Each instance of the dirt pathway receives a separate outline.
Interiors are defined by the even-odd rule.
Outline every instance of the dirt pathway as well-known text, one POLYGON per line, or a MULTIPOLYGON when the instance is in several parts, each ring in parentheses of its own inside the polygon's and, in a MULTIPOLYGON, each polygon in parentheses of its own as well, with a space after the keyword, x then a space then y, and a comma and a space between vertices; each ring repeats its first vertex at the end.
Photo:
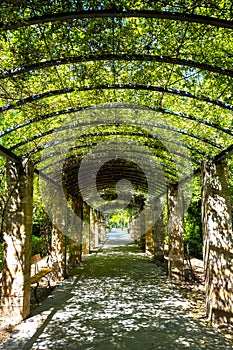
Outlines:
POLYGON ((66 281, 58 288, 52 294, 37 310, 34 316, 23 322, 8 341, 0 346, 0 349, 7 349, 40 350, 44 349, 105 350, 123 349, 132 350, 155 350, 159 349, 174 350, 186 349, 193 350, 228 350, 233 349, 222 337, 211 328, 205 327, 194 320, 189 311, 189 303, 178 290, 166 277, 162 271, 141 252, 139 248, 132 243, 126 234, 119 232, 112 232, 103 248, 86 258, 84 264, 77 268, 73 277, 66 281))

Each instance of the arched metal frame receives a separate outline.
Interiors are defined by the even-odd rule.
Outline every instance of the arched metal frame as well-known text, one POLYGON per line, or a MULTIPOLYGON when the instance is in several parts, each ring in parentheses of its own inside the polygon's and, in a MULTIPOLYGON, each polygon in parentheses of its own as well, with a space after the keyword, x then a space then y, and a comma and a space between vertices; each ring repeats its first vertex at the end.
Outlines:
MULTIPOLYGON (((78 124, 80 123, 75 123, 77 124, 68 125, 60 127, 55 129, 51 129, 39 134, 35 135, 29 139, 20 142, 9 148, 12 151, 37 139, 62 131, 72 129, 77 127, 86 126, 85 124, 83 125, 78 124)), ((163 126, 162 124, 153 124, 151 125, 155 128, 159 128, 172 131, 186 135, 193 138, 210 145, 216 148, 221 149, 222 147, 214 142, 213 142, 207 138, 203 138, 198 135, 189 133, 184 130, 182 130, 175 128, 163 126)), ((137 132, 129 132, 125 131, 125 133, 114 131, 116 132, 110 132, 107 134, 112 135, 128 135, 141 137, 139 136, 145 136, 148 138, 156 138, 149 134, 145 135, 144 135, 137 132)), ((105 136, 105 133, 93 133, 91 134, 86 134, 86 137, 94 138, 96 136, 105 136)), ((141 124, 135 123, 132 124, 135 125, 139 125, 141 124)), ((130 125, 130 123, 127 124, 130 125)))
MULTIPOLYGON (((108 9, 106 10, 93 10, 43 14, 10 23, 0 23, 3 33, 33 26, 40 26, 47 23, 59 23, 100 18, 120 19, 125 18, 146 18, 185 23, 202 24, 228 30, 233 30, 233 20, 190 13, 185 13, 151 10, 128 10, 108 9)), ((221 77, 233 78, 233 70, 215 64, 165 55, 137 54, 132 52, 124 55, 115 53, 87 54, 63 57, 59 59, 44 60, 21 65, 8 69, 4 67, 0 73, 0 81, 14 81, 15 78, 29 76, 44 69, 80 63, 104 61, 111 63, 117 62, 153 62, 165 64, 172 67, 177 66, 194 68, 204 72, 209 72, 221 77)), ((89 92, 94 94, 98 91, 145 91, 159 93, 163 95, 170 95, 192 100, 231 112, 233 108, 233 104, 218 98, 214 99, 208 96, 194 93, 183 89, 172 88, 167 86, 142 84, 130 82, 122 84, 102 84, 75 86, 65 86, 61 89, 47 90, 18 99, 13 103, 7 103, 0 107, 0 112, 4 117, 9 111, 20 112, 22 108, 38 101, 48 101, 47 105, 52 104, 49 98, 67 96, 73 94, 89 92)), ((36 125, 40 128, 40 122, 47 120, 58 120, 59 117, 85 110, 97 108, 93 105, 72 106, 66 107, 64 103, 65 109, 44 113, 39 116, 37 114, 22 121, 6 127, 0 134, 3 141, 0 152, 5 155, 18 159, 24 156, 35 155, 48 146, 46 139, 48 135, 62 131, 64 127, 52 127, 25 138, 16 143, 14 139, 15 131, 36 125), (35 146, 33 141, 42 140, 41 145, 35 146), (5 148, 5 140, 11 145, 5 148), (27 146, 27 151, 21 146, 27 146)), ((222 151, 214 151, 216 160, 226 157, 232 153, 233 146, 230 142, 230 138, 233 134, 231 128, 198 116, 185 110, 185 105, 183 111, 173 110, 161 107, 156 108, 149 104, 145 106, 143 102, 140 108, 152 110, 159 114, 177 117, 178 121, 185 120, 195 122, 205 128, 209 128, 227 139, 224 145, 210 139, 206 136, 192 132, 181 127, 167 127, 168 129, 192 139, 196 139, 206 144, 206 153, 189 143, 185 146, 193 152, 193 164, 198 164, 195 155, 200 154, 206 157, 213 155, 213 147, 222 151)), ((86 132, 86 144, 79 145, 84 149, 89 147, 91 139, 98 136, 100 142, 107 135, 116 137, 116 133, 104 131, 100 133, 86 132)), ((127 131, 127 126, 125 132, 119 132, 118 135, 137 137, 141 136, 139 132, 127 131)), ((154 122, 153 128, 166 128, 166 126, 154 122)), ((174 174, 167 168, 167 174, 171 174, 170 180, 172 183, 174 174)), ((143 137, 150 139, 152 135, 148 134, 143 137)), ((169 155, 164 156, 165 165, 169 155)), ((51 160, 50 167, 57 163, 51 160)), ((7 99, 8 93, 6 88, 5 98, 7 99)), ((71 126, 65 128, 75 127, 75 123, 71 126)), ((35 157, 35 163, 40 162, 35 157)), ((194 167, 195 172, 199 170, 194 167)), ((89 127, 93 127, 90 122, 89 127)), ((85 155, 85 151, 80 154, 85 155)), ((129 121, 126 125, 130 125, 129 121)))
POLYGON ((128 55, 107 54, 103 55, 92 55, 72 57, 63 58, 55 60, 45 61, 32 64, 26 66, 22 66, 14 69, 7 70, 0 72, 0 79, 5 79, 9 77, 13 77, 30 72, 37 71, 45 68, 76 63, 88 62, 93 61, 126 61, 155 62, 164 63, 183 66, 186 67, 197 68, 201 70, 220 74, 226 76, 233 77, 233 70, 229 69, 225 69, 220 67, 190 60, 175 58, 169 56, 143 55, 136 54, 128 55))
MULTIPOLYGON (((10 128, 4 130, 0 133, 0 137, 4 136, 23 127, 27 126, 31 124, 46 120, 51 118, 58 117, 62 115, 70 114, 78 112, 87 110, 100 109, 109 108, 109 105, 104 106, 88 106, 68 108, 68 109, 46 114, 36 118, 27 120, 18 124, 16 124, 10 128)), ((200 118, 196 118, 195 116, 188 114, 180 112, 176 112, 168 109, 158 108, 154 108, 142 105, 137 107, 146 110, 154 111, 154 112, 176 116, 179 118, 183 118, 200 123, 218 130, 230 135, 233 135, 233 133, 230 129, 224 128, 219 125, 200 118)), ((122 108, 122 105, 114 105, 114 108, 122 108)), ((124 108, 128 107, 124 104, 124 108)))
POLYGON ((61 21, 68 21, 76 19, 105 18, 133 18, 144 18, 163 19, 175 21, 204 24, 207 25, 214 26, 218 28, 224 28, 233 29, 233 24, 231 20, 228 20, 207 16, 186 13, 172 12, 166 11, 140 10, 126 10, 122 11, 118 10, 89 10, 87 11, 76 11, 63 13, 51 14, 39 16, 32 17, 27 19, 27 21, 19 21, 15 23, 8 24, 1 23, 0 28, 7 30, 15 30, 19 28, 38 24, 49 23, 61 21))
POLYGON ((157 92, 168 94, 177 95, 182 97, 189 98, 209 103, 228 110, 233 110, 233 105, 223 102, 219 100, 214 100, 206 96, 197 96, 187 91, 179 90, 157 86, 148 86, 136 84, 123 84, 125 85, 120 84, 108 85, 103 84, 98 86, 87 86, 79 88, 73 88, 67 87, 63 89, 59 90, 48 91, 40 94, 30 96, 26 98, 19 100, 14 104, 8 104, 0 107, 0 113, 7 111, 32 102, 50 97, 52 97, 75 92, 99 90, 137 90, 157 92))

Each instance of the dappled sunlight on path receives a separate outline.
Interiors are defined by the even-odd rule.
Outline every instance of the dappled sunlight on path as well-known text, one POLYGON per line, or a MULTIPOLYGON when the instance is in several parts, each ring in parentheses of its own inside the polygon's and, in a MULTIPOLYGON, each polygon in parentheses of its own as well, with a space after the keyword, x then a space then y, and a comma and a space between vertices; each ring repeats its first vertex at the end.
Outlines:
POLYGON ((84 263, 76 268, 74 277, 66 281, 59 287, 53 293, 37 311, 37 315, 27 320, 24 324, 29 324, 28 330, 22 328, 0 349, 41 349, 110 350, 114 349, 141 350, 173 349, 208 350, 227 350, 232 348, 220 335, 210 328, 206 328, 193 319, 189 312, 189 303, 171 283, 160 269, 144 255, 139 248, 132 243, 127 233, 114 232, 107 239, 105 244, 98 252, 87 257, 84 263), (30 325, 39 314, 42 320, 34 332, 34 336, 30 325), (124 242, 124 247, 118 244, 124 242))
POLYGON ((108 234, 106 236, 106 240, 104 243, 104 248, 110 248, 123 246, 134 243, 133 239, 132 239, 128 233, 129 232, 123 231, 122 230, 115 228, 117 229, 112 229, 112 231, 108 234))

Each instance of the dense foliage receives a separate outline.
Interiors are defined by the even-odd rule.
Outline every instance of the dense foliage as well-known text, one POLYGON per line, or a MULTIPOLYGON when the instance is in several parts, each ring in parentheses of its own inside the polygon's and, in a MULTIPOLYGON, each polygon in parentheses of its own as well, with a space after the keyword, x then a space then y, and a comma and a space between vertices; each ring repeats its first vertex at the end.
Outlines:
MULTIPOLYGON (((77 0, 61 1, 2 1, 0 5, 0 82, 0 127, 1 147, 1 154, 8 152, 13 156, 32 158, 36 169, 57 183, 63 174, 63 184, 69 196, 80 196, 80 189, 77 185, 78 171, 82 160, 100 144, 125 143, 128 150, 137 142, 138 163, 142 170, 147 170, 151 164, 159 168, 164 175, 164 182, 157 174, 151 192, 145 191, 145 180, 140 169, 130 172, 131 162, 124 164, 125 173, 134 185, 131 190, 134 204, 143 196, 147 198, 159 196, 164 192, 164 184, 174 184, 189 177, 194 170, 198 170, 203 159, 229 155, 232 150, 233 123, 232 68, 233 43, 232 28, 232 4, 230 0, 215 0, 137 1, 125 0, 119 1, 77 0)), ((193 254, 199 254, 201 248, 200 199, 195 192, 185 218, 185 237, 193 254)), ((36 188, 34 205, 33 236, 42 237, 49 249, 49 238, 46 211, 41 202, 40 195, 36 188)), ((97 185, 100 192, 108 191, 108 196, 115 196, 115 184, 112 180, 112 171, 109 167, 105 177, 100 177, 97 185)), ((2 171, 0 194, 0 207, 2 215, 8 199, 4 187, 4 171, 2 171)), ((86 192, 92 191, 97 183, 87 183, 86 192)), ((119 217, 112 216, 111 226, 115 221, 119 225, 119 217)), ((103 152, 97 151, 95 159, 100 160, 103 152)), ((0 169, 4 169, 4 162, 1 158, 0 169)), ((232 162, 229 169, 232 173, 232 162)))
POLYGON ((187 249, 187 253, 191 256, 198 258, 202 258, 202 251, 203 241, 202 234, 201 211, 201 188, 200 179, 196 177, 194 184, 193 193, 192 198, 184 218, 184 236, 187 249))

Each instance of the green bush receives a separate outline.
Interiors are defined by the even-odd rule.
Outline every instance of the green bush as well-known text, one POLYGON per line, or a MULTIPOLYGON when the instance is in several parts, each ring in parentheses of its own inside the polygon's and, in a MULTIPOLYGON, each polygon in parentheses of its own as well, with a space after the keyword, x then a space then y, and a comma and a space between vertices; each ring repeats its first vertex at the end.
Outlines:
POLYGON ((190 256, 195 257, 201 259, 202 257, 202 248, 203 244, 202 239, 202 234, 201 213, 201 202, 200 201, 191 203, 188 209, 184 219, 184 236, 185 242, 189 250, 189 252, 190 256))
POLYGON ((38 254, 38 253, 42 256, 48 255, 47 254, 47 247, 45 243, 43 241, 42 237, 32 236, 32 255, 38 254))
POLYGON ((200 177, 195 177, 193 183, 193 190, 192 197, 185 215, 184 220, 184 237, 187 248, 188 246, 190 256, 197 258, 202 259, 202 250, 203 242, 202 233, 201 210, 201 188, 200 177))
POLYGON ((186 235, 185 240, 186 245, 188 249, 189 255, 192 257, 199 258, 197 259, 202 259, 203 255, 202 253, 202 249, 203 245, 201 240, 200 238, 200 234, 196 235, 194 234, 190 234, 192 235, 186 235))
MULTIPOLYGON (((32 255, 34 255, 38 253, 43 257, 44 256, 47 254, 47 248, 41 237, 32 236, 32 255)), ((3 243, 0 243, 0 272, 2 269, 2 259, 3 247, 3 243)))

